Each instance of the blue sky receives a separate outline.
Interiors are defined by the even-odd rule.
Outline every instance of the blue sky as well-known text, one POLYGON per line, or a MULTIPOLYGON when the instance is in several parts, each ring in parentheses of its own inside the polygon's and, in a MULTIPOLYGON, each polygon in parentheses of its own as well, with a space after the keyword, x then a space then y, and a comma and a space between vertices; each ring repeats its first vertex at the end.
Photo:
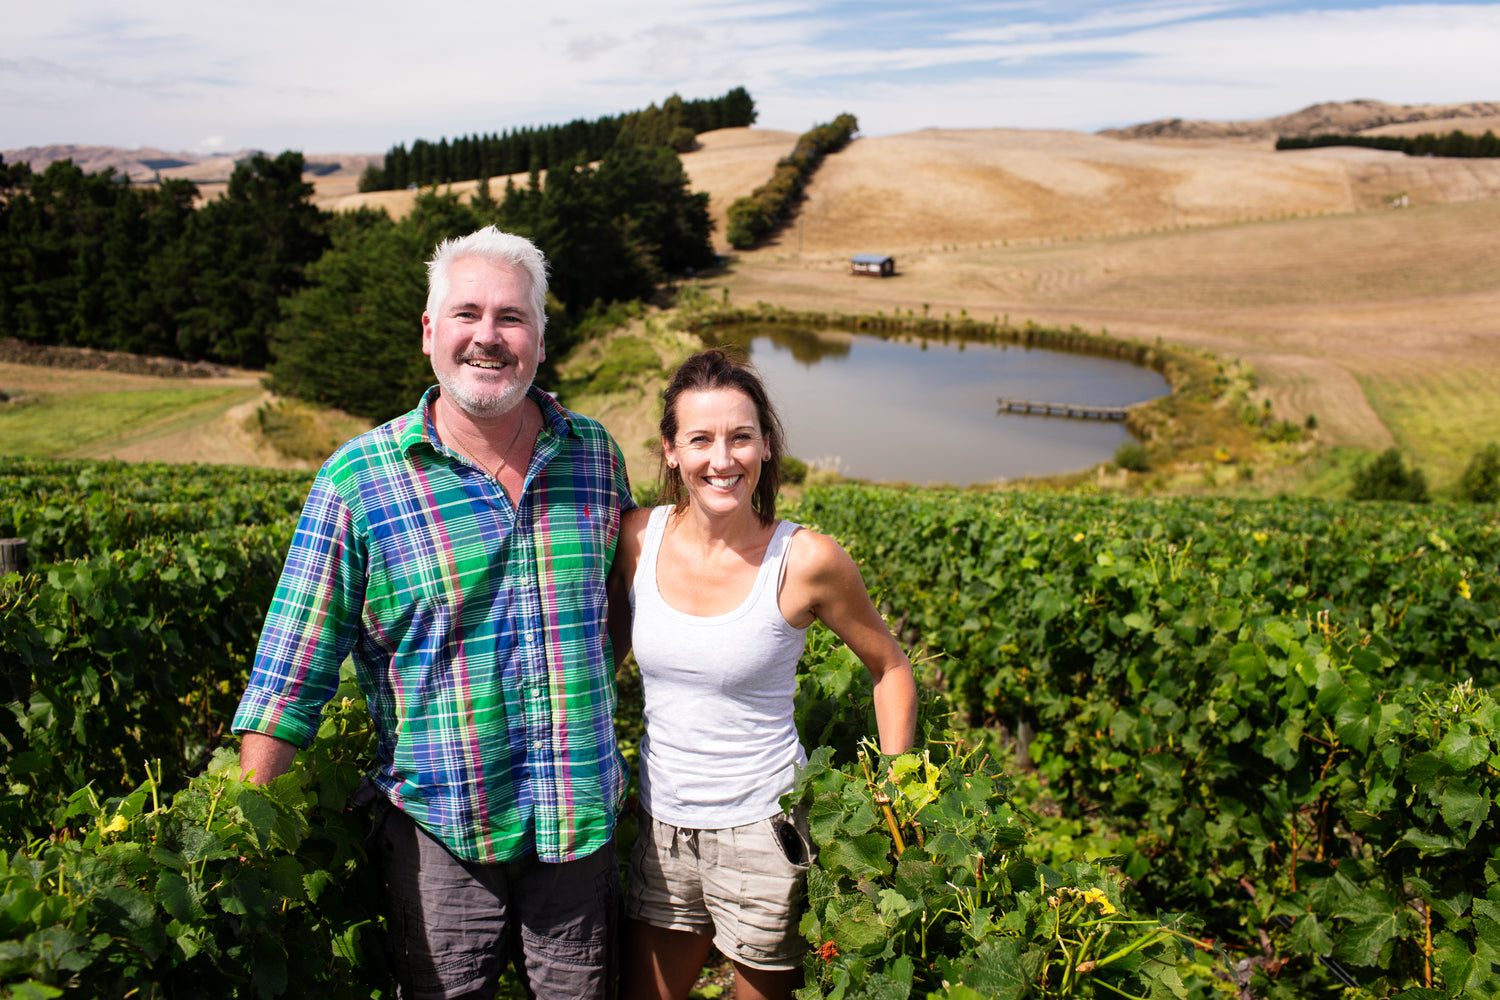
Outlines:
POLYGON ((823 0, 553 0, 536 3, 453 0, 431 7, 377 0, 356 5, 325 0, 265 0, 244 4, 149 0, 128 6, 99 0, 14 4, 0 40, 0 149, 65 142, 198 151, 293 148, 308 152, 382 152, 394 143, 594 117, 645 106, 672 93, 706 98, 743 84, 758 102, 760 126, 798 132, 848 110, 869 136, 927 128, 1021 127, 1090 131, 1168 117, 1228 120, 1273 116, 1322 101, 1368 98, 1403 104, 1500 99, 1500 3, 1234 2, 1230 0, 1124 0, 1112 3, 1015 0, 823 0))

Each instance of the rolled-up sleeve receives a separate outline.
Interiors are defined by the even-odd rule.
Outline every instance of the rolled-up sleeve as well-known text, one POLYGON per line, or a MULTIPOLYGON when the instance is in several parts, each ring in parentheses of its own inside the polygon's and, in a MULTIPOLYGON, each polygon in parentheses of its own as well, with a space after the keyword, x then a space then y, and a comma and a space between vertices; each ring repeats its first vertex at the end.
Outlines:
POLYGON ((325 468, 313 485, 294 537, 259 640, 251 677, 232 724, 235 733, 258 732, 306 748, 317 731, 321 709, 338 689, 339 667, 355 641, 363 608, 366 558, 365 540, 346 501, 332 486, 325 468))

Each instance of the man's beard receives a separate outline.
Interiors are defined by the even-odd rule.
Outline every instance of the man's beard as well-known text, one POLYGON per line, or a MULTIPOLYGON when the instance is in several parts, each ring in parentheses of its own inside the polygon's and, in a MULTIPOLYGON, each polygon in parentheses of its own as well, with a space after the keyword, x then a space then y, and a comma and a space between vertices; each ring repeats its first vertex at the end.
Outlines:
POLYGON ((533 379, 528 379, 523 383, 519 377, 520 369, 519 360, 513 356, 499 357, 490 357, 486 355, 474 355, 485 359, 502 361, 511 366, 518 377, 506 385, 497 387, 472 387, 462 384, 461 369, 467 359, 460 361, 460 371, 445 373, 433 369, 445 396, 462 410, 474 417, 492 417, 504 415, 512 410, 524 400, 533 379))

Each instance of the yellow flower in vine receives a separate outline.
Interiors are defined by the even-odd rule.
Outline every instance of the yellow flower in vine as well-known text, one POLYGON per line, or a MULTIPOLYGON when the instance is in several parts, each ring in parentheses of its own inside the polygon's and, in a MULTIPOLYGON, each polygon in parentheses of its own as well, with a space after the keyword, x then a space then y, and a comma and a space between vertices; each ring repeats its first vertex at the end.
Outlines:
POLYGON ((1466 600, 1471 599, 1471 590, 1468 582, 1466 578, 1461 578, 1458 585, 1458 591, 1461 597, 1466 600))
POLYGON ((1063 892, 1081 899, 1086 904, 1098 904, 1103 915, 1110 915, 1118 912, 1116 907, 1110 902, 1103 891, 1098 888, 1091 888, 1083 891, 1073 887, 1064 886, 1060 888, 1058 892, 1048 898, 1049 905, 1055 907, 1060 905, 1063 892))
POLYGON ((107 834, 116 834, 126 831, 129 827, 129 822, 123 815, 117 813, 113 820, 112 820, 102 828, 102 833, 107 834))
POLYGON ((1085 537, 1084 533, 1080 532, 1073 535, 1073 541, 1078 542, 1083 541, 1085 537))
POLYGON ((1108 915, 1116 913, 1117 909, 1107 898, 1103 891, 1097 888, 1090 888, 1081 894, 1086 903, 1097 903, 1100 907, 1103 914, 1108 915))

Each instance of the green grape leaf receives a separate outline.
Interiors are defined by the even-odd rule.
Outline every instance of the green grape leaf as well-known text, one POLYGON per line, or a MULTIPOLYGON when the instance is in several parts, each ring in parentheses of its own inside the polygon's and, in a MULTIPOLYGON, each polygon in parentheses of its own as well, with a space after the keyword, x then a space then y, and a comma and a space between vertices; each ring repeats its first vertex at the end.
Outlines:
POLYGON ((860 836, 841 839, 822 845, 819 852, 819 864, 831 871, 843 870, 855 875, 885 875, 892 869, 886 857, 892 843, 888 837, 880 834, 866 834, 860 836))

